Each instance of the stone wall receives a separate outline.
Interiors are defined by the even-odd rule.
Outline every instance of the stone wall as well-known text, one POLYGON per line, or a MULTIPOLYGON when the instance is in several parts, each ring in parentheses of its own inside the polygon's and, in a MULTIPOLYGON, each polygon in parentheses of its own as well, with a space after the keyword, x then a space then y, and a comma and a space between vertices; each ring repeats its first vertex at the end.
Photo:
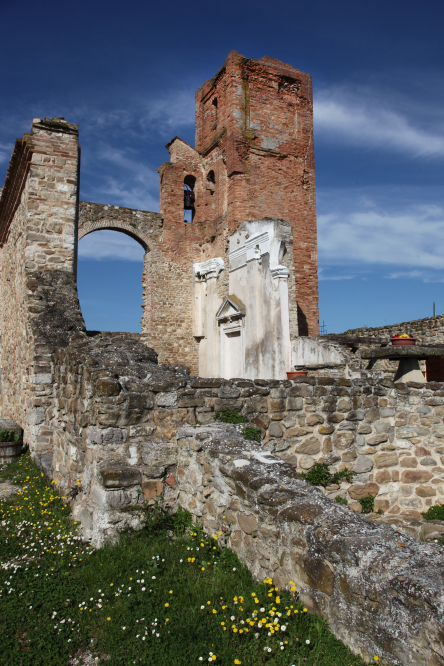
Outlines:
MULTIPOLYGON (((263 434, 262 451, 276 454, 298 472, 307 472, 317 462, 327 462, 333 472, 348 468, 356 473, 352 482, 325 488, 328 498, 343 497, 357 511, 361 510, 360 500, 370 494, 375 497, 375 509, 385 511, 382 519, 412 534, 426 536, 427 531, 421 523, 421 512, 431 505, 444 502, 444 386, 440 383, 396 385, 390 380, 358 379, 350 380, 327 377, 306 377, 291 381, 192 379, 184 366, 157 366, 156 355, 134 338, 123 334, 98 335, 91 339, 80 332, 70 345, 58 350, 54 356, 55 408, 44 416, 55 434, 54 474, 64 492, 69 493, 80 474, 112 459, 115 464, 136 469, 139 481, 164 488, 166 470, 174 474, 174 462, 144 466, 146 447, 165 453, 165 446, 174 448, 177 430, 182 424, 212 424, 215 411, 227 408, 242 412, 263 434), (103 435, 104 450, 95 459, 97 431, 103 435), (108 458, 107 443, 119 442, 116 456, 108 458)), ((104 485, 95 472, 90 478, 91 486, 79 500, 92 517, 90 521, 93 532, 96 490, 104 485)), ((101 527, 94 538, 101 540, 101 527)), ((438 526, 431 531, 443 531, 438 526)))
POLYGON ((327 619, 335 634, 356 652, 384 657, 392 664, 444 664, 443 637, 442 549, 434 544, 426 545, 396 531, 398 511, 414 522, 409 502, 415 500, 423 506, 442 499, 443 467, 437 458, 442 433, 443 385, 395 386, 385 380, 369 382, 311 378, 296 382, 194 379, 183 366, 157 366, 155 353, 137 341, 136 337, 119 334, 98 334, 91 338, 80 332, 53 355, 56 404, 46 416, 52 427, 55 446, 52 461, 41 460, 71 501, 74 517, 80 520, 86 537, 98 546, 123 530, 140 528, 141 502, 159 497, 167 508, 186 507, 210 532, 223 531, 223 541, 237 552, 256 577, 271 576, 280 588, 294 579, 304 604, 327 619), (359 474, 354 484, 322 491, 301 480, 297 470, 308 469, 317 458, 329 461, 338 468, 355 466, 359 474), (337 494, 359 497, 371 492, 390 501, 392 527, 371 521, 330 499, 337 494), (262 444, 251 443, 241 436, 242 426, 214 425, 213 411, 225 407, 241 410, 266 433, 262 444), (432 489, 434 497, 421 494, 420 488, 432 489))
POLYGON ((210 426, 196 429, 190 426, 179 428, 177 440, 179 504, 189 509, 211 535, 223 532, 222 542, 228 544, 248 566, 255 577, 262 580, 269 575, 281 589, 293 580, 303 604, 326 619, 333 632, 354 651, 373 663, 373 656, 404 666, 444 664, 443 606, 444 556, 440 546, 419 544, 411 537, 398 534, 386 526, 373 524, 349 509, 329 500, 320 492, 298 478, 293 468, 274 456, 264 455, 262 449, 240 437, 234 426, 210 426))
POLYGON ((437 315, 437 316, 390 325, 372 328, 364 328, 350 329, 339 335, 348 336, 360 336, 386 338, 388 339, 394 335, 400 333, 406 333, 418 339, 418 344, 444 344, 444 315, 437 315))
POLYGON ((24 440, 36 451, 46 451, 52 448, 50 432, 45 421, 45 412, 52 404, 52 377, 51 354, 57 347, 67 343, 73 330, 85 330, 79 306, 74 276, 77 212, 77 191, 79 164, 78 127, 59 118, 49 119, 34 119, 30 133, 17 140, 6 178, 0 201, 0 274, 1 322, 2 411, 5 416, 14 420, 24 428, 24 440))

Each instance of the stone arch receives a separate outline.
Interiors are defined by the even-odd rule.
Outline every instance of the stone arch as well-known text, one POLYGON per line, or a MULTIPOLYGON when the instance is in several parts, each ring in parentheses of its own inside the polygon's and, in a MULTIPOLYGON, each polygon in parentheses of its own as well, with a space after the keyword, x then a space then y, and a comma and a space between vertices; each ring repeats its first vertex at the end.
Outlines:
POLYGON ((150 251, 148 235, 142 230, 135 227, 129 222, 117 220, 97 220, 93 222, 88 222, 79 226, 78 233, 78 242, 87 235, 98 230, 108 230, 119 231, 129 236, 139 243, 143 247, 145 252, 149 252, 150 251))

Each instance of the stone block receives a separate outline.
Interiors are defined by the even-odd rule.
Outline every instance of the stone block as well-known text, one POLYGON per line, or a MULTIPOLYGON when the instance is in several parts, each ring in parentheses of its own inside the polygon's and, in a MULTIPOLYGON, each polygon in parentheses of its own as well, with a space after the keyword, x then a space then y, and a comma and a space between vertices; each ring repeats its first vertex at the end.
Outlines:
POLYGON ((349 508, 350 508, 356 512, 358 513, 362 513, 362 505, 358 502, 352 502, 348 504, 349 508))
POLYGON ((306 454, 307 456, 311 456, 320 453, 321 449, 321 444, 319 440, 315 437, 309 437, 300 443, 296 448, 296 453, 306 454))
POLYGON ((355 450, 349 450, 342 454, 342 462, 346 463, 348 462, 352 462, 357 458, 357 454, 355 450))
POLYGON ((143 465, 165 467, 175 464, 177 460, 177 452, 178 448, 176 443, 168 443, 152 441, 151 442, 147 442, 140 445, 140 449, 143 465))
POLYGON ((306 422, 307 426, 312 426, 321 423, 323 423, 324 419, 321 415, 315 413, 313 414, 309 414, 306 419, 306 422))
POLYGON ((403 456, 400 460, 400 466, 406 468, 416 468, 418 465, 418 461, 416 457, 411 455, 409 456, 403 456))
POLYGON ((270 426, 269 429, 269 433, 270 437, 280 438, 283 437, 283 431, 281 427, 277 422, 273 422, 270 426))
POLYGON ((141 483, 142 477, 141 471, 133 467, 114 465, 112 466, 103 466, 99 471, 101 477, 102 483, 105 488, 122 488, 136 485, 141 483))
POLYGON ((357 484, 353 485, 348 488, 348 493, 352 499, 359 500, 369 496, 369 494, 374 497, 378 494, 379 490, 379 485, 373 482, 369 482, 364 484, 357 484))
POLYGON ((389 510, 390 503, 388 499, 375 499, 374 502, 374 511, 377 512, 379 511, 377 510, 381 510, 385 512, 389 510))
POLYGON ((437 495, 436 490, 434 487, 430 486, 425 486, 421 485, 417 487, 416 486, 415 493, 419 496, 424 498, 433 497, 437 495))
POLYGON ((330 422, 335 423, 339 423, 345 420, 345 415, 340 413, 335 412, 330 414, 329 413, 327 420, 330 422))
POLYGON ((251 534, 257 531, 258 527, 258 523, 256 517, 252 514, 248 514, 241 512, 238 516, 238 523, 242 530, 247 534, 251 534))
POLYGON ((388 435, 382 434, 378 435, 377 435, 367 438, 366 439, 366 444, 370 446, 377 446, 382 443, 388 441, 388 435))
POLYGON ((320 426, 318 429, 319 434, 326 435, 328 435, 334 432, 334 427, 332 426, 320 426))
POLYGON ((163 483, 159 480, 149 480, 142 483, 142 490, 144 495, 146 499, 154 499, 154 498, 162 495, 162 489, 163 483))
POLYGON ((433 476, 433 474, 425 470, 407 470, 402 472, 401 477, 401 482, 406 484, 415 483, 424 483, 430 480, 433 476))
POLYGON ((160 407, 173 407, 177 404, 178 398, 177 392, 171 391, 172 392, 158 393, 156 397, 156 404, 160 407))
POLYGON ((399 439, 408 439, 425 436, 429 434, 429 430, 422 426, 416 425, 414 426, 406 426, 397 428, 396 433, 396 437, 399 439))
POLYGON ((333 446, 337 449, 344 450, 350 447, 354 441, 355 437, 354 432, 350 431, 344 431, 340 432, 337 432, 333 435, 332 440, 333 446))
POLYGON ((308 470, 312 468, 316 462, 314 458, 313 458, 308 455, 301 455, 298 461, 299 467, 305 470, 308 470))
POLYGON ((358 474, 370 472, 374 466, 374 462, 368 455, 362 455, 357 458, 355 464, 354 462, 353 470, 358 474))
POLYGON ((356 410, 352 410, 347 414, 346 419, 346 420, 351 421, 360 421, 364 420, 365 415, 365 411, 356 410))
POLYGON ((383 469, 385 470, 378 471, 375 476, 375 482, 379 484, 384 484, 389 483, 391 479, 391 475, 389 471, 387 469, 383 469))
POLYGON ((121 389, 121 385, 117 380, 107 377, 103 377, 96 381, 95 386, 95 391, 98 396, 109 397, 116 396, 120 393, 121 389))
MULTIPOLYGON (((186 396, 178 398, 177 406, 180 408, 184 408, 201 407, 205 405, 205 400, 202 398, 194 396, 186 396)), ((223 407, 219 407, 218 409, 228 406, 224 404, 223 407)))
POLYGON ((374 457, 375 464, 377 468, 391 467, 398 464, 398 457, 397 453, 393 452, 380 452, 382 453, 377 453, 374 457))

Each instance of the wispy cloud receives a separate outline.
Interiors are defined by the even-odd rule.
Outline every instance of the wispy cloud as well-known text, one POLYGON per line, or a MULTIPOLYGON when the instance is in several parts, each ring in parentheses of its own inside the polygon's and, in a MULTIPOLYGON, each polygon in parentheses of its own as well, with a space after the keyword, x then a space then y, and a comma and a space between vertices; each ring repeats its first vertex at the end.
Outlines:
POLYGON ((4 144, 0 144, 0 163, 6 162, 9 161, 10 157, 12 153, 13 146, 11 145, 4 144))
POLYGON ((95 175, 94 186, 90 188, 86 187, 84 191, 86 198, 105 200, 120 205, 143 210, 157 211, 159 206, 159 174, 141 161, 139 157, 134 155, 130 150, 117 149, 102 145, 88 159, 84 166, 86 172, 92 171, 95 175), (102 168, 97 170, 98 163, 102 168))
MULTIPOLYGON (((415 270, 444 271, 444 207, 435 204, 402 206, 387 208, 378 207, 377 203, 368 198, 351 201, 344 196, 343 205, 336 199, 334 212, 318 215, 318 242, 321 265, 361 267, 380 266, 402 267, 410 273, 415 270)), ((324 200, 324 209, 328 203, 324 200)), ((343 275, 348 273, 342 270, 343 275)))
POLYGON ((126 261, 139 262, 143 261, 144 251, 142 247, 135 241, 121 232, 105 230, 99 230, 88 235, 79 241, 79 259, 95 260, 99 261, 106 260, 122 260, 126 261))
POLYGON ((420 121, 411 106, 401 98, 397 99, 388 94, 385 98, 382 89, 340 87, 326 88, 317 93, 314 100, 314 124, 316 136, 328 141, 352 146, 374 148, 407 153, 415 156, 444 157, 443 122, 428 118, 427 127, 421 126, 424 122, 424 113, 420 121))

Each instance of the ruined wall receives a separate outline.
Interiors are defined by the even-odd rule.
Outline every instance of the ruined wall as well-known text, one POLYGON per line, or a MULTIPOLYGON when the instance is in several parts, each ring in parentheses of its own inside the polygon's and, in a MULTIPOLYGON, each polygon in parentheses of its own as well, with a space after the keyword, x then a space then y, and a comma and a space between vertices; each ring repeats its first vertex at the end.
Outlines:
MULTIPOLYGON (((55 445, 53 460, 41 460, 66 495, 70 495, 74 518, 80 519, 85 534, 97 547, 123 530, 140 528, 141 500, 159 498, 172 510, 179 505, 189 509, 208 531, 221 530, 224 542, 236 551, 256 577, 271 576, 279 588, 294 580, 304 604, 327 619, 335 634, 354 650, 368 656, 379 654, 395 664, 444 664, 442 625, 443 617, 443 554, 438 544, 420 544, 407 534, 394 531, 374 513, 371 521, 331 500, 337 493, 360 496, 375 492, 396 511, 387 514, 394 529, 400 511, 414 524, 416 512, 406 501, 417 501, 424 507, 433 502, 442 502, 444 467, 440 458, 444 385, 395 387, 386 380, 371 382, 308 378, 304 381, 275 382, 192 378, 185 367, 157 365, 155 353, 126 334, 100 334, 90 338, 80 332, 70 344, 54 353, 56 403, 52 417, 55 445), (337 467, 354 465, 359 473, 355 483, 340 488, 316 489, 297 477, 298 469, 306 469, 321 456, 337 467), (267 434, 260 445, 242 438, 240 426, 213 425, 214 410, 226 407, 242 410, 267 434), (424 498, 421 487, 433 491, 424 498), (416 464, 403 466, 403 459, 416 464)), ((444 525, 435 523, 432 529, 444 531, 444 525)))
POLYGON ((429 344, 444 344, 444 315, 437 315, 437 316, 390 325, 372 328, 364 328, 350 329, 340 335, 349 336, 361 336, 387 338, 388 339, 394 335, 400 333, 406 333, 418 339, 418 343, 429 344))
POLYGON ((427 664, 436 666, 444 663, 443 602, 443 549, 436 545, 419 544, 411 537, 394 532, 389 527, 375 524, 330 500, 298 478, 292 467, 273 456, 265 456, 258 446, 241 438, 233 426, 218 426, 197 428, 183 427, 177 432, 179 504, 189 509, 210 534, 222 533, 222 542, 228 544, 247 565, 258 580, 269 576, 280 589, 293 580, 303 604, 326 619, 333 632, 355 652, 372 662, 375 654, 392 664, 421 666, 427 664))
MULTIPOLYGON (((155 286, 158 282, 160 275, 159 257, 161 252, 160 247, 162 241, 163 221, 159 213, 128 208, 88 202, 80 202, 78 240, 95 231, 105 229, 118 231, 130 236, 140 244, 145 250, 144 263, 142 277, 143 300, 142 304, 141 329, 147 337, 147 344, 151 344, 150 336, 157 326, 156 311, 154 307, 154 298, 155 286)), ((165 361, 166 349, 163 345, 160 350, 161 362, 165 361)), ((169 294, 164 294, 166 300, 169 294)))
POLYGON ((311 77, 285 64, 268 57, 250 61, 232 50, 221 69, 212 80, 206 82, 196 93, 196 150, 176 137, 167 145, 172 160, 158 169, 161 175, 160 208, 166 227, 173 224, 181 236, 184 228, 194 226, 202 231, 198 243, 202 256, 196 255, 194 262, 224 256, 227 237, 235 231, 242 222, 270 217, 283 219, 292 226, 295 273, 290 275, 289 292, 299 312, 291 319, 292 335, 316 335, 318 331, 317 257, 311 77), (194 179, 195 213, 192 226, 183 221, 183 193, 184 179, 194 179))
POLYGON ((68 342, 71 330, 84 327, 79 307, 73 272, 75 261, 75 243, 77 220, 77 189, 79 162, 78 127, 59 119, 35 119, 30 132, 16 142, 0 201, 0 293, 2 305, 1 320, 2 412, 24 427, 24 440, 36 451, 51 450, 51 437, 45 421, 45 411, 52 405, 51 366, 51 354, 57 347, 68 342))
MULTIPOLYGON (((396 385, 389 379, 334 379, 330 377, 306 377, 291 381, 233 380, 190 378, 184 366, 159 366, 153 363, 154 353, 134 338, 123 334, 96 335, 93 339, 79 333, 74 343, 57 351, 54 357, 56 403, 50 426, 57 432, 54 456, 54 474, 62 489, 69 491, 83 469, 107 460, 107 436, 120 443, 114 462, 137 469, 140 482, 154 481, 163 485, 166 466, 143 468, 144 447, 159 448, 161 458, 165 445, 174 446, 177 429, 182 424, 212 424, 214 412, 225 407, 243 412, 263 433, 262 450, 279 456, 298 472, 307 471, 317 462, 327 462, 333 472, 346 468, 356 472, 353 482, 327 487, 324 492, 329 498, 344 497, 356 511, 362 510, 358 500, 372 494, 375 498, 375 508, 385 511, 383 519, 410 533, 425 536, 420 513, 429 507, 444 502, 444 387, 440 383, 396 385), (96 461, 95 457, 97 428, 104 434, 105 447, 96 461), (109 436, 101 429, 112 428, 109 436)), ((82 500, 94 516, 94 486, 102 487, 101 478, 90 477, 91 485, 82 500)), ((167 467, 175 466, 174 455, 167 467)))

